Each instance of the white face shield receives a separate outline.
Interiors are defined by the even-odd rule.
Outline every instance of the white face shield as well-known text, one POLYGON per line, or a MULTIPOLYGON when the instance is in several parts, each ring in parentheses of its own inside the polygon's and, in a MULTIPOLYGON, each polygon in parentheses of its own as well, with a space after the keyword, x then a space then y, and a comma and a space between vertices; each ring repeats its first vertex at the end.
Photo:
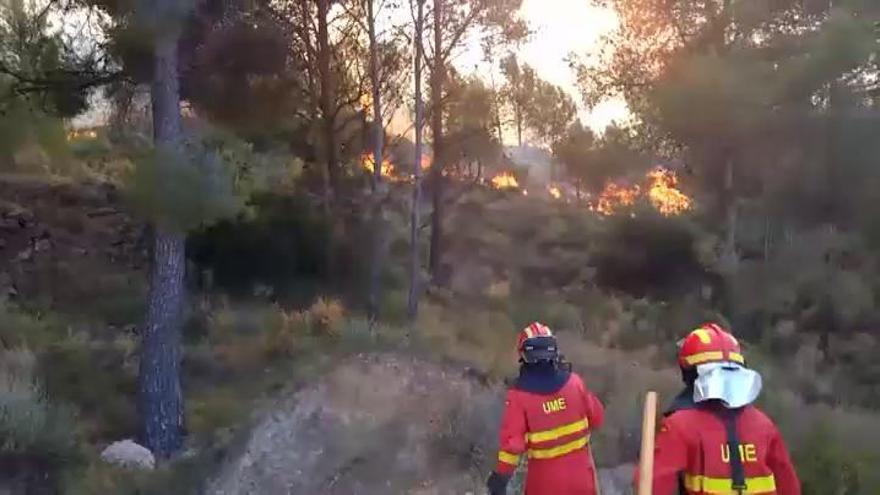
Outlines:
POLYGON ((734 409, 741 408, 754 402, 759 396, 762 386, 762 379, 760 374, 737 363, 731 362, 716 362, 697 366, 698 377, 694 385, 694 401, 698 403, 710 400, 721 400, 727 408, 734 409))

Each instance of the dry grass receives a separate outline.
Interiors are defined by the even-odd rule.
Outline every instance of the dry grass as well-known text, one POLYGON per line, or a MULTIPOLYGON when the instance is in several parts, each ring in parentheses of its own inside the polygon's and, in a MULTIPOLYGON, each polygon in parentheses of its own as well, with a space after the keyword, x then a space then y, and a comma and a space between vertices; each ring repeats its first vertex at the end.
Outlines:
POLYGON ((344 322, 345 314, 344 308, 338 300, 321 298, 318 298, 307 311, 306 313, 309 318, 309 325, 312 332, 321 335, 338 336, 340 330, 344 322))

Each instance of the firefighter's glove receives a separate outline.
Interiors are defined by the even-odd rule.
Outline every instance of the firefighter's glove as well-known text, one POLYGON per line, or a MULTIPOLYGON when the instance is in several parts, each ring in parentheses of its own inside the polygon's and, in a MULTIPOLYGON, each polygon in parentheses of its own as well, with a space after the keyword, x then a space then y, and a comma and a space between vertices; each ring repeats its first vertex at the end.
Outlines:
POLYGON ((507 485, 511 477, 510 475, 505 475, 493 472, 487 481, 487 484, 489 495, 506 495, 507 485))

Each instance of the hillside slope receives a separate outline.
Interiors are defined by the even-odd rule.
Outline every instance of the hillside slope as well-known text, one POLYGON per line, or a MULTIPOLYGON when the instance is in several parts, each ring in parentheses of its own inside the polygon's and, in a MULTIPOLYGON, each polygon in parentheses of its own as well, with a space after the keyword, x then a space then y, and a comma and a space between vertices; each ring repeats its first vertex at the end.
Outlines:
POLYGON ((236 495, 270 493, 360 494, 364 495, 397 493, 436 494, 478 492, 491 466, 481 465, 494 441, 493 425, 500 413, 500 398, 498 393, 469 378, 462 371, 387 354, 356 357, 311 386, 280 402, 259 420, 242 452, 231 460, 207 491, 212 495, 236 495))
MULTIPOLYGON (((494 464, 495 435, 501 411, 503 387, 488 385, 469 369, 456 368, 387 353, 358 356, 340 365, 329 374, 296 394, 279 402, 259 419, 244 447, 232 458, 206 491, 211 495, 279 494, 373 495, 405 494, 418 495, 458 495, 484 493, 483 484, 494 464)), ((601 472, 605 494, 622 494, 632 470, 625 467, 601 472)))

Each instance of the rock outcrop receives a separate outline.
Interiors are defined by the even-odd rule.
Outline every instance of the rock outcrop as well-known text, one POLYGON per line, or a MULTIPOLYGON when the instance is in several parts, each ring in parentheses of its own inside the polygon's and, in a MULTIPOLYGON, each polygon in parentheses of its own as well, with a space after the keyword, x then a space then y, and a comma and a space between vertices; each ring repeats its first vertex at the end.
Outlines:
POLYGON ((108 446, 101 454, 101 458, 103 461, 113 465, 126 468, 146 470, 153 470, 155 467, 155 459, 152 453, 146 448, 129 439, 117 442, 108 446))
POLYGON ((361 357, 341 365, 320 381, 278 404, 256 424, 242 452, 232 458, 206 491, 211 495, 279 494, 295 493, 331 495, 335 494, 382 495, 397 493, 428 495, 482 493, 484 481, 493 463, 496 425, 500 416, 501 396, 496 390, 485 387, 462 371, 413 359, 387 355, 361 357))
POLYGON ((73 182, 36 177, 0 175, 0 280, 0 300, 20 298, 62 301, 66 294, 61 293, 75 280, 94 287, 100 284, 98 278, 105 274, 111 277, 144 270, 147 264, 145 227, 126 214, 119 192, 112 184, 96 182, 73 182))

